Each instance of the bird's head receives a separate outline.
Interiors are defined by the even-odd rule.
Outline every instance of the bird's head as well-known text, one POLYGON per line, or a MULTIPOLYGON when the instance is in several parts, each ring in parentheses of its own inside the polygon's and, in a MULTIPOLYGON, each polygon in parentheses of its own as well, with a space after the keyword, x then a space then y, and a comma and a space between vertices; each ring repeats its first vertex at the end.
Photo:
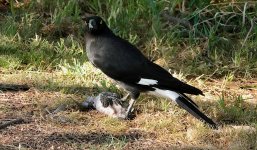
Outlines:
POLYGON ((90 17, 86 17, 84 18, 87 32, 88 32, 92 34, 98 34, 100 33, 107 28, 107 26, 103 19, 101 17, 97 16, 88 16, 90 17))

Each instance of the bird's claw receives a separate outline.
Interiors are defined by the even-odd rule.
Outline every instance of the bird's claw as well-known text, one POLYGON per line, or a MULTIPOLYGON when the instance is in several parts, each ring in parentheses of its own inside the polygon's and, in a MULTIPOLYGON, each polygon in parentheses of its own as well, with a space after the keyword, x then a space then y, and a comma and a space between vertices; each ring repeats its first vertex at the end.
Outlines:
POLYGON ((131 120, 129 119, 133 118, 133 114, 134 108, 132 108, 126 112, 125 117, 126 120, 131 120))

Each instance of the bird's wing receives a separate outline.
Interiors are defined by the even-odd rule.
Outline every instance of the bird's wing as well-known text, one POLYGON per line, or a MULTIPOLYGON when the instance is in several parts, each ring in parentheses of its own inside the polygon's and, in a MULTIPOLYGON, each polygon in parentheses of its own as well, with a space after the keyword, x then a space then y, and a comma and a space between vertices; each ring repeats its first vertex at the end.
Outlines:
POLYGON ((138 49, 128 42, 118 37, 113 37, 111 38, 101 39, 105 45, 99 46, 94 48, 103 53, 98 53, 100 59, 95 58, 93 63, 100 69, 108 76, 114 79, 131 85, 145 87, 154 87, 171 90, 183 93, 196 94, 203 94, 200 90, 181 81, 175 78, 167 71, 161 67, 153 63, 146 58, 138 49))
POLYGON ((181 81, 174 77, 167 71, 161 67, 156 64, 149 62, 146 68, 144 69, 143 69, 140 80, 138 83, 139 84, 148 85, 157 88, 167 90, 175 91, 181 93, 185 93, 198 95, 199 94, 203 94, 202 91, 196 88, 181 81))

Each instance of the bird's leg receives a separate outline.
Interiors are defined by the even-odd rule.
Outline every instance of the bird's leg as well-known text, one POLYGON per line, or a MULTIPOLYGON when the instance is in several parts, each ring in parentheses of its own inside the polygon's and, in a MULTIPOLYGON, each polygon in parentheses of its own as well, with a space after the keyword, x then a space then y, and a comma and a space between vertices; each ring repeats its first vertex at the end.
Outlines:
POLYGON ((135 99, 131 98, 129 102, 129 105, 127 109, 126 116, 128 119, 128 115, 131 113, 133 106, 134 102, 135 104, 135 99))
POLYGON ((126 101, 130 94, 128 93, 127 95, 122 98, 121 97, 121 101, 126 101))
POLYGON ((129 105, 127 109, 126 114, 125 114, 127 119, 131 119, 129 117, 131 116, 129 116, 132 111, 133 107, 134 104, 136 99, 139 97, 140 93, 141 92, 135 91, 130 91, 129 94, 131 98, 129 102, 129 105))

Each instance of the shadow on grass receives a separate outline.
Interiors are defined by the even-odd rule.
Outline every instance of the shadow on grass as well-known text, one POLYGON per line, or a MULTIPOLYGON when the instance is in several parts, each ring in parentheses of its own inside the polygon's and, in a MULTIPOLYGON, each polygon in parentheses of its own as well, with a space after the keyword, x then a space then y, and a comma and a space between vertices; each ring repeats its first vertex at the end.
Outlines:
MULTIPOLYGON (((84 95, 88 95, 93 96, 91 95, 96 95, 102 92, 112 92, 117 93, 120 97, 122 93, 122 92, 115 87, 107 87, 96 85, 97 84, 93 85, 87 86, 82 83, 80 85, 79 83, 66 85, 62 83, 54 82, 56 83, 50 82, 48 83, 43 83, 45 84, 39 83, 35 83, 33 86, 39 90, 42 91, 47 91, 60 92, 64 94, 73 94, 84 95)), ((65 83, 65 79, 63 82, 65 83)))
MULTIPOLYGON (((111 149, 157 149, 180 149, 189 150, 193 149, 202 150, 212 148, 212 147, 201 146, 185 145, 178 145, 159 141, 155 139, 155 135, 147 132, 138 131, 136 132, 131 132, 123 134, 116 134, 97 132, 90 132, 85 134, 77 133, 53 133, 49 135, 45 136, 40 136, 36 139, 31 139, 18 142, 23 145, 23 147, 34 149, 38 149, 55 148, 81 149, 94 149, 98 148, 111 149)), ((13 143, 14 146, 18 145, 18 143, 13 143)))
POLYGON ((1 145, 0 143, 0 149, 3 150, 17 150, 17 147, 15 146, 5 145, 1 145))
MULTIPOLYGON (((89 87, 77 84, 65 85, 61 83, 55 83, 51 82, 47 83, 39 83, 41 82, 33 84, 35 85, 32 86, 40 91, 56 92, 60 92, 64 94, 70 94, 87 95, 87 94, 90 95, 96 94, 102 91, 102 89, 100 89, 97 87, 89 87)), ((65 83, 65 79, 63 82, 65 83)))
POLYGON ((1 84, 0 82, 0 91, 26 91, 30 89, 30 87, 28 85, 24 84, 20 85, 16 84, 1 84))
MULTIPOLYGON (((97 132, 91 132, 83 134, 79 133, 73 133, 53 133, 49 135, 44 136, 40 136, 35 140, 27 139, 29 140, 20 141, 19 143, 28 148, 37 149, 45 148, 49 148, 52 146, 57 147, 55 146, 66 147, 71 147, 77 144, 84 146, 89 145, 96 145, 100 146, 107 145, 124 144, 128 142, 132 142, 140 139, 147 135, 147 133, 143 133, 139 132, 123 134, 116 134, 97 132)), ((14 143, 13 145, 17 145, 18 143, 14 143)))

